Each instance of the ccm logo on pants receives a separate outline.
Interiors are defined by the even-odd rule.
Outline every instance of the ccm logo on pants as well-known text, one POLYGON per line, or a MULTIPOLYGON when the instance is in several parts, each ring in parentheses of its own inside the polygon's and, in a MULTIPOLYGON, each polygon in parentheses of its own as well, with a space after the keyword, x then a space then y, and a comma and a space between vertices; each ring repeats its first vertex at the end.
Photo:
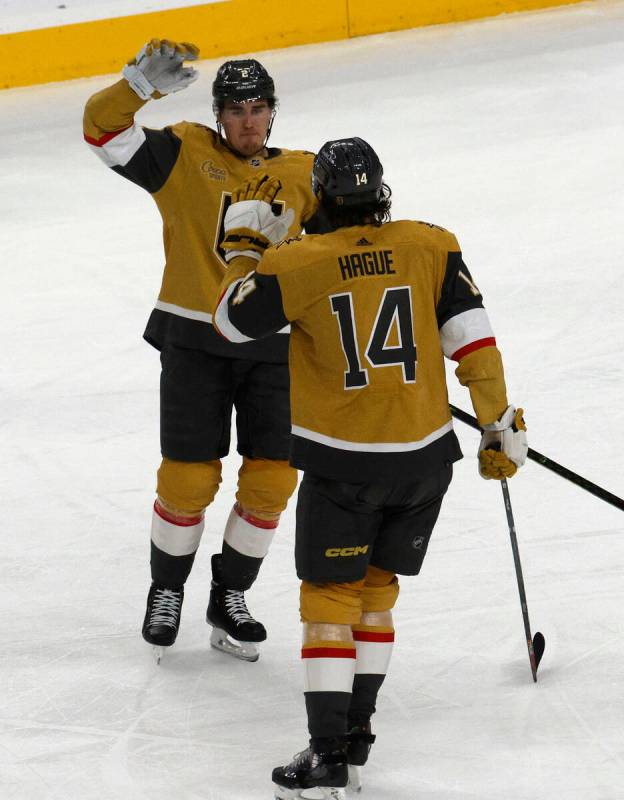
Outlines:
POLYGON ((329 558, 338 557, 356 556, 367 553, 369 545, 363 546, 336 548, 328 548, 325 552, 325 556, 329 558))

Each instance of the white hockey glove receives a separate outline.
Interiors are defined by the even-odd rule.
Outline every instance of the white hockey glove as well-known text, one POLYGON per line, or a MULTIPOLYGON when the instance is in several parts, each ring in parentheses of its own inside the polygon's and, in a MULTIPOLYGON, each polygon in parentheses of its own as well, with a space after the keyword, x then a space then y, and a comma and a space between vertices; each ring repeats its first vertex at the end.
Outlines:
POLYGON ((190 42, 178 43, 168 40, 153 39, 140 50, 135 58, 124 67, 123 74, 130 86, 141 99, 148 100, 156 93, 164 95, 184 89, 198 78, 199 74, 194 68, 182 66, 185 60, 196 60, 199 55, 199 48, 190 42))
POLYGON ((528 448, 525 423, 523 417, 523 409, 509 405, 498 421, 484 426, 478 453, 479 463, 479 473, 483 478, 501 480, 512 477, 520 466, 524 464, 527 456, 528 448))
POLYGON ((224 221, 225 236, 221 246, 226 251, 225 256, 227 262, 238 256, 244 255, 259 261, 267 247, 280 241, 285 237, 294 219, 294 209, 289 209, 279 216, 274 213, 271 206, 281 186, 280 180, 263 174, 255 177, 233 191, 231 204, 227 210, 224 221))

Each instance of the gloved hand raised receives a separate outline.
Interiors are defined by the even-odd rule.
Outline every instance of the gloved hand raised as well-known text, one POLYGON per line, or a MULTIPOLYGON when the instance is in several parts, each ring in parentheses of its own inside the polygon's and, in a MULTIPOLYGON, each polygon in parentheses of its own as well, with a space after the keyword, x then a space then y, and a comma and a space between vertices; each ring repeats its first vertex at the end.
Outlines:
POLYGON ((244 255, 259 260, 267 247, 280 241, 285 237, 294 219, 294 209, 289 209, 279 216, 274 213, 271 206, 281 186, 280 180, 262 173, 233 190, 231 204, 227 210, 224 221, 225 236, 221 246, 226 252, 225 257, 228 262, 236 256, 244 255))
POLYGON ((124 67, 123 74, 130 86, 141 99, 149 100, 155 92, 164 95, 184 89, 198 78, 199 73, 191 67, 183 67, 183 62, 195 60, 199 57, 199 48, 190 42, 178 43, 168 40, 153 39, 139 51, 136 57, 124 67))
POLYGON ((479 473, 483 478, 501 480, 512 477, 525 462, 528 450, 526 427, 523 417, 523 409, 517 409, 509 405, 498 421, 484 426, 478 453, 479 463, 479 473))

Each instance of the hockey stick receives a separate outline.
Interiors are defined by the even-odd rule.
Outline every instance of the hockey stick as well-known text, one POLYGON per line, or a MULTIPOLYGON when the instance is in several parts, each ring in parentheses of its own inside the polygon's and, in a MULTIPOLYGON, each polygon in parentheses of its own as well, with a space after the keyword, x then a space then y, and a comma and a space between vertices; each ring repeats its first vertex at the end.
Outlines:
POLYGON ((503 479, 501 483, 512 549, 523 619, 526 639, 533 681, 537 683, 537 670, 545 649, 545 640, 542 632, 537 632, 532 637, 530 626, 526 596, 516 533, 507 480, 503 479))
MULTIPOLYGON (((529 447, 528 452, 528 458, 538 463, 597 497, 619 509, 624 511, 624 500, 576 473, 529 447)), ((475 417, 460 409, 450 404, 451 413, 456 418, 477 430, 481 431, 481 427, 475 417)))

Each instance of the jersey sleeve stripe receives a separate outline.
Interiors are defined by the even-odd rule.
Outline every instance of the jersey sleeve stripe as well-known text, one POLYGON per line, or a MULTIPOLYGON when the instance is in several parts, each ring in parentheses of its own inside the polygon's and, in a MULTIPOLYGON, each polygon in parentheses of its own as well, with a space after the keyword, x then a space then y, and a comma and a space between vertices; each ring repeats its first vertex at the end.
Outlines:
POLYGON ((123 128, 115 131, 109 132, 98 138, 92 137, 85 133, 84 136, 85 141, 90 144, 95 146, 100 147, 104 145, 125 131, 132 127, 132 125, 123 128))
POLYGON ((85 136, 85 139, 91 148, 108 167, 119 166, 123 167, 129 162, 146 140, 145 134, 142 128, 136 125, 132 126, 116 133, 109 138, 103 137, 99 140, 94 140, 90 137, 85 136))
POLYGON ((493 337, 487 337, 476 341, 475 341, 459 349, 451 355, 451 360, 458 361, 458 362, 464 357, 470 353, 485 347, 496 347, 496 339, 493 337))
POLYGON ((243 281, 245 279, 241 279, 233 282, 223 293, 220 299, 214 315, 213 322, 218 332, 226 339, 231 342, 238 343, 252 342, 252 338, 245 335, 236 328, 231 322, 229 318, 228 307, 230 297, 243 281))
MULTIPOLYGON (((494 334, 485 309, 481 307, 471 309, 458 313, 446 321, 440 329, 440 338, 444 354, 447 358, 458 360, 457 354, 472 344, 486 340, 494 340, 494 334)), ((479 346, 489 346, 483 344, 479 346)))

